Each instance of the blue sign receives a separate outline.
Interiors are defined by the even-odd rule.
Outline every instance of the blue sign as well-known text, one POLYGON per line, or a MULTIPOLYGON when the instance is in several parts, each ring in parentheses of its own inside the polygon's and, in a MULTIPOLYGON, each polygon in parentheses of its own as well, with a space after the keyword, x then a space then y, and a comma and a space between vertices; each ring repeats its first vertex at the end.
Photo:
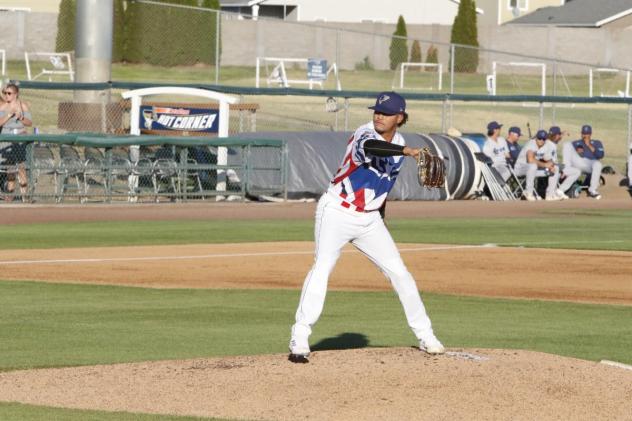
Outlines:
POLYGON ((140 110, 140 125, 141 131, 156 130, 169 131, 167 130, 185 132, 186 131, 212 133, 218 133, 219 123, 219 111, 216 109, 192 108, 188 107, 172 107, 141 105, 140 110))
POLYGON ((307 78, 310 80, 321 80, 323 81, 327 79, 327 60, 321 59, 313 59, 309 58, 307 65, 307 78))

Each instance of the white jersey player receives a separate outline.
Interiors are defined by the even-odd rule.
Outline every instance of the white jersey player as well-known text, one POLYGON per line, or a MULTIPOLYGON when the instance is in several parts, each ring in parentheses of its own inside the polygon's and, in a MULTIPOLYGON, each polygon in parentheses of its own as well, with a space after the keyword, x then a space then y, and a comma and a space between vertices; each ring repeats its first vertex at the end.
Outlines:
POLYGON ((379 95, 374 106, 369 108, 374 110, 372 122, 358 128, 349 140, 342 164, 334 176, 327 191, 319 200, 315 221, 315 261, 305 280, 296 314, 296 321, 291 330, 290 351, 289 361, 302 363, 306 362, 310 352, 308 338, 323 309, 329 277, 344 245, 350 242, 377 265, 390 280, 399 297, 409 325, 419 341, 420 349, 431 354, 440 354, 446 351, 434 335, 430 319, 427 315, 414 279, 405 266, 394 242, 383 221, 381 213, 387 196, 395 183, 405 156, 417 157, 421 149, 407 147, 403 138, 396 130, 407 121, 404 98, 394 92, 384 92, 379 95))
POLYGON ((502 125, 495 121, 491 121, 487 126, 487 139, 483 147, 482 152, 492 160, 492 165, 505 181, 509 179, 511 175, 507 162, 510 157, 509 148, 505 138, 500 136, 500 132, 502 125))
MULTIPOLYGON (((564 200, 570 197, 565 193, 570 190, 582 173, 576 168, 565 164, 561 171, 560 180, 564 179, 560 184, 556 194, 564 200)), ((549 130, 549 140, 557 146, 561 141, 563 134, 561 128, 558 126, 551 126, 549 130)), ((559 153, 553 159, 556 165, 559 165, 559 153)), ((563 150, 565 158, 568 153, 564 151, 566 147, 564 144, 563 150)))
POLYGON ((555 144, 547 139, 548 136, 546 130, 539 130, 536 135, 536 138, 529 141, 522 149, 518 157, 514 170, 515 174, 519 177, 526 176, 524 195, 528 201, 536 201, 535 188, 535 181, 536 177, 548 176, 548 184, 546 192, 546 200, 561 200, 563 197, 559 194, 557 186, 560 175, 559 167, 555 163, 557 156, 557 148, 555 144))

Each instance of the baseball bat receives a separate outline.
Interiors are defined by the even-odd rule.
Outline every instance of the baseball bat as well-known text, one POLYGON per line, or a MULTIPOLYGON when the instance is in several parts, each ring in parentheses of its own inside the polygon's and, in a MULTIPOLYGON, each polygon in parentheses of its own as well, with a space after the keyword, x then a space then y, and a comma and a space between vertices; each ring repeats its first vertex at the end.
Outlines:
POLYGON ((530 123, 528 122, 527 121, 526 126, 527 126, 529 139, 531 139, 532 138, 532 134, 530 126, 530 123))

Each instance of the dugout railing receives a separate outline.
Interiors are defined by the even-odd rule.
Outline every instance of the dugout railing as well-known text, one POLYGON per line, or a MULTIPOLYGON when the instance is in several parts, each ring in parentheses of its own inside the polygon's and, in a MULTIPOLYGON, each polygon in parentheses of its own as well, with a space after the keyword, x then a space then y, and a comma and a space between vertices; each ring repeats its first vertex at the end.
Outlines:
POLYGON ((62 135, 40 134, 16 135, 0 135, 0 147, 4 157, 0 164, 1 199, 5 202, 110 202, 117 201, 142 202, 209 200, 237 200, 256 199, 261 196, 287 197, 287 149, 284 141, 273 139, 243 139, 236 137, 219 138, 111 135, 90 133, 75 133, 62 135), (228 165, 218 165, 216 159, 219 147, 228 149, 228 165), (140 156, 135 161, 130 158, 129 147, 133 145, 140 145, 140 156), (220 180, 225 182, 221 191, 217 187, 220 180), (13 191, 7 190, 13 182, 13 191))

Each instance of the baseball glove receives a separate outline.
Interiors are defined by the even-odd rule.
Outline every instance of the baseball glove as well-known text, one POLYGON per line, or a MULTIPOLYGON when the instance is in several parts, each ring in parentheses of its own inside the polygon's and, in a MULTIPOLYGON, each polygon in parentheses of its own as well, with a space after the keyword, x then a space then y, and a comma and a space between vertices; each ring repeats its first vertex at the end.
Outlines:
POLYGON ((445 180, 445 173, 446 169, 444 161, 441 157, 431 154, 428 148, 426 147, 421 150, 417 160, 418 170, 418 179, 421 186, 429 188, 440 188, 444 186, 445 180))

